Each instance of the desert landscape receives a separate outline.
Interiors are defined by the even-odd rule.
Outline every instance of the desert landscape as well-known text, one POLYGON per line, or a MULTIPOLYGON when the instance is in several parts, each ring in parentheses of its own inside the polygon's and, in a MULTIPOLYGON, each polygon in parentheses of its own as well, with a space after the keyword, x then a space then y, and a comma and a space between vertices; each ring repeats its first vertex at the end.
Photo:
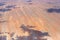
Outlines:
POLYGON ((60 4, 59 6, 60 2, 59 4, 60 0, 0 0, 0 40, 60 40, 60 4))

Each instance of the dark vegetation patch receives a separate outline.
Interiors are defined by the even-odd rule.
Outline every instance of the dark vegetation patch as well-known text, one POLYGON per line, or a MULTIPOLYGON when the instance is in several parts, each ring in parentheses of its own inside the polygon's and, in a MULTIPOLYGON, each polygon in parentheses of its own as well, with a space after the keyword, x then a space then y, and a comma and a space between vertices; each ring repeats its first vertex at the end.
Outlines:
POLYGON ((23 29, 21 30, 24 30, 24 34, 25 32, 29 32, 30 35, 28 36, 22 36, 24 37, 19 36, 21 37, 17 36, 17 40, 48 40, 43 38, 45 36, 49 36, 48 32, 42 32, 37 30, 31 29, 30 30, 30 26, 28 29, 28 26, 22 25, 19 27, 23 29), (41 39, 42 38, 44 39, 41 39))
POLYGON ((0 36, 0 40, 7 40, 6 37, 7 36, 0 36))
POLYGON ((54 13, 52 12, 59 13, 60 13, 60 8, 51 8, 47 9, 48 14, 49 13, 54 13))
POLYGON ((60 13, 60 9, 55 9, 56 14, 57 13, 60 13))
POLYGON ((32 4, 32 0, 28 0, 26 1, 30 6, 32 4))
POLYGON ((4 6, 5 4, 4 3, 0 3, 0 6, 4 6))
POLYGON ((50 13, 54 12, 54 9, 52 8, 50 8, 46 10, 48 11, 46 12, 50 13))
POLYGON ((3 7, 4 7, 5 4, 5 8, 0 8, 0 12, 6 12, 12 10, 13 7, 14 9, 16 5, 8 5, 6 6, 5 2, 1 2, 3 3, 0 3, 0 6, 3 7))
MULTIPOLYGON (((23 23, 20 27, 24 32, 22 33, 28 32, 29 34, 29 36, 20 36, 16 35, 16 39, 14 38, 13 38, 15 34, 14 32, 10 33, 9 32, 5 32, 5 33, 10 35, 11 39, 12 40, 47 40, 47 38, 44 38, 42 37, 49 36, 48 32, 43 32, 36 30, 30 28, 34 28, 34 26, 29 26, 31 27, 25 26, 23 23)), ((6 40, 6 37, 2 36, 0 36, 0 40, 6 40)), ((1 32, 0 32, 0 34, 5 34, 1 32)))
POLYGON ((32 2, 32 0, 27 0, 27 2, 32 2))
POLYGON ((12 9, 8 9, 2 8, 4 9, 0 9, 0 12, 6 12, 11 10, 12 9))
POLYGON ((15 8, 15 5, 9 5, 7 6, 5 7, 7 8, 15 8))

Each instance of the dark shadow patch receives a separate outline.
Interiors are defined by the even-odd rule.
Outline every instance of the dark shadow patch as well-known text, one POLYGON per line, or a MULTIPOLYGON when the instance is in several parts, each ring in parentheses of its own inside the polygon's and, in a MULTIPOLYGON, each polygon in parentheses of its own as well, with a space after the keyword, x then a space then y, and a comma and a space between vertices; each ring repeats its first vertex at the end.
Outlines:
POLYGON ((54 11, 54 9, 52 8, 50 8, 48 9, 47 10, 48 13, 53 13, 54 11))
POLYGON ((9 5, 7 6, 5 7, 7 8, 15 8, 15 5, 9 5))
POLYGON ((27 2, 32 2, 32 0, 27 0, 27 2))
POLYGON ((49 13, 54 13, 52 12, 59 13, 60 13, 60 9, 58 8, 51 8, 47 9, 48 14, 49 13))
POLYGON ((13 37, 12 40, 15 40, 13 37))
POLYGON ((29 28, 27 27, 29 26, 21 25, 20 29, 21 27, 25 32, 28 31, 26 32, 31 32, 35 34, 35 33, 41 36, 48 36, 48 33, 47 32, 43 32, 43 33, 40 31, 29 28))
POLYGON ((13 37, 15 33, 11 33, 10 36, 13 37))
POLYGON ((60 9, 55 9, 56 14, 57 13, 60 13, 60 9))
POLYGON ((4 6, 5 4, 4 3, 0 3, 0 6, 4 6))
POLYGON ((0 40, 7 40, 6 37, 7 36, 0 36, 0 40))
MULTIPOLYGON (((23 33, 28 32, 29 34, 29 36, 20 36, 16 35, 16 38, 14 38, 12 37, 16 34, 14 32, 10 33, 8 32, 4 32, 10 35, 11 39, 12 40, 47 40, 47 39, 42 37, 47 36, 49 36, 48 32, 43 32, 36 30, 30 28, 34 28, 30 26, 29 28, 28 25, 26 26, 23 24, 19 27, 25 32, 23 33)), ((6 40, 6 36, 0 36, 0 40, 6 40)), ((2 33, 0 32, 0 34, 4 34, 2 33)))
POLYGON ((0 12, 4 12, 11 11, 11 9, 7 9, 3 8, 4 9, 0 9, 0 12))
POLYGON ((17 36, 17 40, 48 40, 43 38, 44 36, 49 36, 49 34, 47 32, 44 32, 44 33, 40 31, 37 30, 31 29, 24 25, 21 25, 21 27, 20 28, 22 28, 23 31, 24 31, 24 33, 27 32, 30 34, 29 36, 23 36, 22 38, 21 36, 17 36), (42 39, 43 38, 43 39, 42 39))
POLYGON ((32 0, 27 0, 26 3, 27 1, 30 6, 32 4, 32 0))

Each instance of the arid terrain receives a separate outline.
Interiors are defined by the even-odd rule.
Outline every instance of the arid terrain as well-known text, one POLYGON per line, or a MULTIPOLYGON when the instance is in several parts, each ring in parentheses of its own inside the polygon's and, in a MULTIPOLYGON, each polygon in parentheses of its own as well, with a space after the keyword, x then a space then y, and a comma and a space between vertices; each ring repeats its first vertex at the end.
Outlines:
MULTIPOLYGON (((0 36, 3 35, 1 36, 6 35, 7 35, 7 40, 14 40, 9 38, 11 38, 10 35, 12 33, 14 33, 14 35, 12 35, 12 39, 13 38, 16 40, 15 36, 16 38, 16 35, 26 38, 24 39, 23 38, 19 40, 35 40, 35 39, 34 39, 32 38, 33 39, 29 38, 31 39, 28 39, 24 36, 29 36, 29 34, 31 38, 31 33, 30 35, 31 32, 33 36, 35 33, 33 31, 37 30, 35 31, 41 31, 41 34, 42 32, 45 36, 44 32, 46 32, 46 35, 50 35, 46 37, 48 38, 46 39, 41 39, 42 40, 60 40, 60 12, 48 12, 48 10, 46 9, 53 8, 60 8, 59 3, 57 3, 57 5, 54 3, 49 3, 51 2, 44 0, 46 1, 34 0, 30 1, 32 0, 28 1, 29 0, 18 0, 20 1, 15 0, 17 1, 13 0, 8 1, 6 0, 5 1, 3 0, 4 1, 0 0, 1 1, 0 6, 0 36), (27 28, 24 27, 25 25, 26 27, 27 28)), ((40 33, 35 32, 38 34, 40 33)), ((5 40, 3 39, 1 39, 0 37, 1 40, 5 40)), ((41 40, 39 39, 37 39, 36 40, 39 40, 41 40)))

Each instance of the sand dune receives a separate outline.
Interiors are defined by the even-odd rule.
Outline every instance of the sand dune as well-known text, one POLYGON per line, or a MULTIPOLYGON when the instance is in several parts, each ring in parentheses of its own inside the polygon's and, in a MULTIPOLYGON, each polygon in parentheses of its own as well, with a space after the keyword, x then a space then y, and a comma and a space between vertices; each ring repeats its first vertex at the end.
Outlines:
MULTIPOLYGON (((60 13, 57 13, 57 12, 52 12, 52 13, 47 12, 47 10, 48 8, 57 8, 57 7, 60 8, 59 4, 58 5, 55 5, 56 4, 48 3, 49 0, 45 2, 45 1, 40 1, 40 0, 32 0, 32 2, 27 2, 28 0, 17 0, 15 1, 15 0, 13 0, 13 2, 10 2, 10 1, 12 1, 12 0, 3 0, 3 1, 0 0, 1 2, 4 2, 5 5, 2 5, 0 6, 0 32, 6 33, 7 32, 7 33, 11 33, 14 32, 15 33, 14 38, 16 35, 19 35, 19 36, 28 36, 29 34, 28 32, 24 33, 24 31, 20 27, 23 23, 24 25, 35 26, 32 28, 33 30, 41 31, 41 32, 48 32, 49 35, 50 35, 50 37, 47 37, 48 39, 47 40, 60 40, 59 36, 60 37, 60 13), (6 2, 6 1, 8 1, 6 2), (9 9, 11 9, 9 10, 9 9), (26 34, 24 35, 24 34, 26 34), (5 1, 5 2, 4 1, 5 1), (9 2, 8 2, 9 1, 9 2)), ((7 40, 11 40, 11 39, 7 38, 7 40)), ((5 35, 5 34, 2 34, 5 35)), ((28 27, 29 28, 29 27, 28 27)), ((9 36, 8 36, 9 37, 9 36)), ((31 40, 32 40, 32 39, 31 40)))

